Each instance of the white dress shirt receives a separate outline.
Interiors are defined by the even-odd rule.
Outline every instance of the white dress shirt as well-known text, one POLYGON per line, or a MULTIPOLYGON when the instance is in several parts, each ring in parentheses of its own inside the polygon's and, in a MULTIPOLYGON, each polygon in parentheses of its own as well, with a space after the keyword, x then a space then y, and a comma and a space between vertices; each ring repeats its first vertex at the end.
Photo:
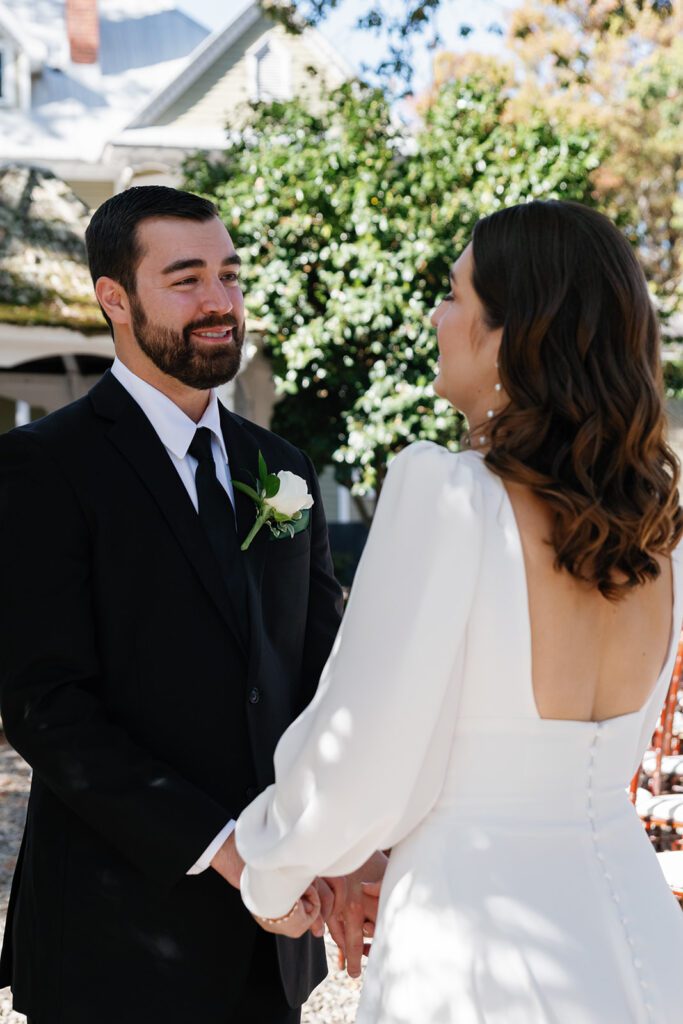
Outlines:
MULTIPOLYGON (((212 451, 218 480, 229 496, 234 508, 234 494, 229 467, 229 462, 220 424, 220 416, 216 392, 212 390, 207 408, 198 423, 189 418, 175 403, 160 391, 136 375, 116 357, 110 371, 141 408, 164 445, 197 511, 198 501, 195 479, 197 460, 187 452, 198 428, 206 426, 212 433, 212 451)), ((235 827, 235 821, 231 819, 188 871, 188 875, 197 874, 207 869, 216 853, 235 827)))

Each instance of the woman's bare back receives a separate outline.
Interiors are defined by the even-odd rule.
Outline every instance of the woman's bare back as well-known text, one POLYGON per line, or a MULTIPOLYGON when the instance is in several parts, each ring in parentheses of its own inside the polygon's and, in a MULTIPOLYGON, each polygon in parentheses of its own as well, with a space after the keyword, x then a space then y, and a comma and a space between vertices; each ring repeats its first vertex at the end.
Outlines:
POLYGON ((542 718, 599 721, 639 711, 648 699, 660 674, 668 652, 672 626, 672 574, 670 558, 660 559, 661 573, 657 580, 637 588, 618 602, 608 601, 595 588, 582 583, 566 572, 554 569, 554 550, 548 542, 551 528, 551 513, 548 507, 525 486, 506 481, 505 486, 513 508, 522 543, 527 581, 532 641, 533 686, 538 713, 542 718))

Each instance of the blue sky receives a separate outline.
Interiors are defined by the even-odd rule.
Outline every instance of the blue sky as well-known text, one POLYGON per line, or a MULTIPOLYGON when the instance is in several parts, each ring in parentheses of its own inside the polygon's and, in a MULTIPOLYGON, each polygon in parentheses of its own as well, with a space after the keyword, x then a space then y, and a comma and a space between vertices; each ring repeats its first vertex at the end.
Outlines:
MULTIPOLYGON (((487 32, 485 28, 493 22, 503 22, 506 11, 517 5, 518 0, 442 0, 437 19, 439 33, 444 39, 444 48, 455 50, 475 49, 487 52, 499 52, 502 44, 500 37, 487 32), (458 30, 463 21, 476 29, 465 41, 459 36, 458 30)), ((320 24, 320 30, 357 71, 363 62, 372 65, 378 63, 383 53, 384 40, 367 31, 357 32, 353 27, 359 15, 368 9, 368 0, 342 0, 338 10, 320 24)), ((178 6, 191 16, 213 30, 226 23, 226 4, 221 0, 178 0, 178 6)), ((415 46, 415 78, 414 87, 418 92, 429 84, 431 76, 431 55, 424 41, 417 39, 415 46)), ((384 0, 383 8, 400 12, 404 0, 384 0)), ((230 18, 248 4, 248 0, 236 0, 235 4, 230 4, 230 18)))

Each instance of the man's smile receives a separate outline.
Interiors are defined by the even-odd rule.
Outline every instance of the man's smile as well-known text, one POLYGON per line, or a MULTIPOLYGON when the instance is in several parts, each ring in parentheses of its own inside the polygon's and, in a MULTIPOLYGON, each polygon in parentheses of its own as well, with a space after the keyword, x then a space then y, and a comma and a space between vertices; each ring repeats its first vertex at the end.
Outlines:
POLYGON ((192 331, 192 336, 211 342, 218 342, 227 341, 232 339, 233 329, 231 325, 226 327, 203 329, 192 331))

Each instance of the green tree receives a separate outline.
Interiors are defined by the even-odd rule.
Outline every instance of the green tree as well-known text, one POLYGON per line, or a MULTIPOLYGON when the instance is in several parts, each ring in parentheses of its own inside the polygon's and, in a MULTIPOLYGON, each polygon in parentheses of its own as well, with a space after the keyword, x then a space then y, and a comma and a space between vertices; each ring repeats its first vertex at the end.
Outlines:
POLYGON ((311 452, 318 468, 334 460, 338 478, 361 496, 381 486, 388 458, 413 440, 425 437, 456 448, 463 424, 453 411, 431 392, 437 354, 435 333, 427 318, 446 286, 450 266, 467 242, 477 218, 505 205, 536 197, 565 197, 591 203, 589 179, 599 160, 596 136, 573 127, 561 132, 542 115, 530 113, 522 124, 506 120, 507 96, 477 74, 444 86, 426 113, 423 128, 416 137, 407 137, 394 121, 384 93, 352 82, 330 96, 322 110, 314 114, 297 101, 258 108, 251 130, 234 140, 218 163, 199 156, 186 165, 187 187, 214 197, 245 256, 245 289, 250 313, 262 320, 280 399, 272 426, 311 452))

